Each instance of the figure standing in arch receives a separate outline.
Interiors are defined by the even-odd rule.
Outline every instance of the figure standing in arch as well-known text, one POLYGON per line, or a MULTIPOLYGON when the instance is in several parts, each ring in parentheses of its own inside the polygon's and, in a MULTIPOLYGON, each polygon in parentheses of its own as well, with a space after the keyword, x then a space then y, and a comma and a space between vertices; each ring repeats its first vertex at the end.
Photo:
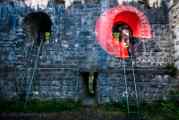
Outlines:
POLYGON ((113 29, 113 33, 114 39, 118 41, 119 43, 120 54, 121 58, 126 59, 130 57, 128 56, 134 56, 134 51, 135 53, 136 49, 140 44, 139 40, 134 39, 132 36, 132 32, 131 30, 127 25, 123 24, 119 24, 115 25, 113 29))

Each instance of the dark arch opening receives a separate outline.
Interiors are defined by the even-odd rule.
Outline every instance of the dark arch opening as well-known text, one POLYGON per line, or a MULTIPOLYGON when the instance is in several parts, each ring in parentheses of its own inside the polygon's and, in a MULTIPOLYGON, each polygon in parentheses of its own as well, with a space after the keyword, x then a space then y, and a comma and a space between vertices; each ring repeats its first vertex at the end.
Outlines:
POLYGON ((51 31, 52 22, 50 18, 46 13, 42 12, 35 12, 28 14, 24 19, 24 27, 26 34, 27 32, 28 37, 32 39, 37 45, 41 45, 40 44, 42 40, 44 42, 49 40, 50 39, 51 31))

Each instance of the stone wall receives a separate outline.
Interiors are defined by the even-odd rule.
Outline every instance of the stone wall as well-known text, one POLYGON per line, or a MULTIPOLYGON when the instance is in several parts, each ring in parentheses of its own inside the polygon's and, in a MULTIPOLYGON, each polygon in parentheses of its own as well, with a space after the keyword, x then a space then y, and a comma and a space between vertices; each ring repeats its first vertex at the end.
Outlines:
POLYGON ((179 5, 179 4, 177 1, 175 4, 171 5, 170 6, 169 12, 170 20, 171 39, 174 41, 172 42, 174 47, 173 51, 174 55, 175 64, 177 67, 178 69, 179 67, 179 50, 178 52, 179 46, 179 41, 178 43, 179 35, 178 37, 179 31, 178 27, 179 25, 178 21, 179 15, 178 17, 179 9, 178 11, 179 5))
MULTIPOLYGON (((124 82, 123 64, 121 60, 107 54, 97 43, 95 37, 95 24, 97 17, 99 17, 105 7, 111 7, 117 4, 112 4, 105 6, 102 2, 95 4, 84 4, 84 5, 77 3, 67 9, 62 5, 49 4, 48 8, 44 10, 38 9, 40 10, 35 11, 27 7, 23 4, 16 3, 12 4, 4 3, 0 5, 0 25, 0 51, 1 54, 0 59, 0 96, 3 98, 11 98, 19 95, 23 95, 29 91, 29 95, 41 99, 74 99, 76 100, 81 99, 83 92, 83 85, 80 73, 84 71, 89 72, 93 71, 98 72, 97 85, 97 95, 96 97, 99 103, 116 101, 120 101, 124 96, 125 89, 124 82), (33 64, 36 48, 31 49, 33 44, 32 40, 29 40, 23 29, 23 19, 30 13, 40 11, 48 14, 53 23, 52 28, 52 39, 44 44, 39 57, 38 68, 33 81, 32 82, 32 89, 28 89, 29 87, 31 76, 32 76, 33 64)), ((136 57, 133 61, 135 69, 139 68, 136 74, 137 85, 139 90, 139 96, 144 97, 145 100, 152 100, 162 98, 161 96, 165 96, 165 92, 172 84, 172 79, 157 69, 164 67, 168 64, 173 62, 171 41, 169 33, 169 26, 167 14, 165 8, 151 9, 150 10, 142 5, 137 4, 133 4, 146 14, 152 26, 154 37, 149 40, 145 40, 139 47, 136 52, 136 57), (155 73, 146 74, 152 69, 155 73)), ((133 76, 129 70, 127 77, 129 83, 133 86, 135 85, 129 81, 133 81, 133 76)), ((131 69, 131 59, 125 62, 127 68, 131 69)))
MULTIPOLYGON (((170 95, 169 91, 173 90, 177 87, 177 83, 178 84, 176 80, 163 73, 161 69, 160 73, 158 70, 154 69, 150 68, 152 69, 135 69, 135 78, 138 94, 137 93, 140 102, 145 101, 149 102, 157 100, 165 100, 169 99, 170 95)), ((116 70, 112 69, 114 70, 107 71, 104 73, 99 74, 98 85, 98 91, 99 95, 98 100, 99 101, 103 103, 110 102, 110 101, 117 102, 121 101, 125 102, 126 98, 126 92, 124 76, 124 71, 122 70, 116 70)), ((126 78, 127 78, 128 88, 129 100, 133 100, 133 102, 136 96, 134 83, 133 79, 132 70, 128 67, 126 78)))

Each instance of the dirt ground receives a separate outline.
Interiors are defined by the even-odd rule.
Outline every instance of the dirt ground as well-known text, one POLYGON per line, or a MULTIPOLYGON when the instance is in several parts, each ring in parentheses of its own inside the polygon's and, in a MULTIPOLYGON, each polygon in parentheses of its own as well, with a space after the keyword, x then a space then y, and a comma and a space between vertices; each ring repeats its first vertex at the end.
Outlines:
POLYGON ((71 112, 73 111, 67 112, 66 110, 66 112, 48 113, 0 113, 0 120, 129 120, 123 113, 117 112, 102 112, 97 110, 85 109, 81 111, 77 111, 71 112))

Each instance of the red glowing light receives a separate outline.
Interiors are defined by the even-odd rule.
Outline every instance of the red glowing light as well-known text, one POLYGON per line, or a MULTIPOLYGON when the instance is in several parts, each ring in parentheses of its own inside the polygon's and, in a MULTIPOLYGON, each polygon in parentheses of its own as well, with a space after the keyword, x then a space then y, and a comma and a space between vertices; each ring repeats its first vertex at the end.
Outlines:
POLYGON ((96 23, 96 35, 97 41, 104 50, 111 55, 116 56, 114 57, 124 58, 122 59, 128 58, 128 48, 125 47, 123 42, 116 41, 112 34, 112 30, 113 26, 119 23, 123 23, 127 25, 128 25, 132 32, 132 37, 140 38, 144 38, 149 39, 152 37, 151 28, 150 24, 147 18, 144 14, 144 13, 140 11, 136 8, 128 5, 122 5, 120 6, 106 10, 97 20, 96 23))

